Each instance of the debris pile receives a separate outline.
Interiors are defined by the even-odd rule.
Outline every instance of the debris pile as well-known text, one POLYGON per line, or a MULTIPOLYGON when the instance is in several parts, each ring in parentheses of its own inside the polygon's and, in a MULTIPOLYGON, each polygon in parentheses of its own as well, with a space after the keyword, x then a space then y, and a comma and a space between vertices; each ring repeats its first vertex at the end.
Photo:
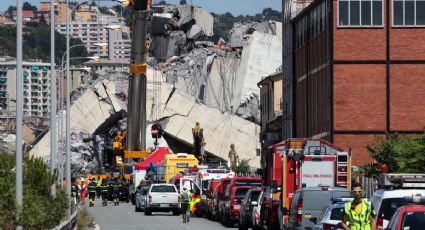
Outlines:
POLYGON ((4 153, 8 154, 12 154, 15 153, 16 147, 15 149, 16 143, 16 136, 13 134, 0 134, 0 154, 4 153))

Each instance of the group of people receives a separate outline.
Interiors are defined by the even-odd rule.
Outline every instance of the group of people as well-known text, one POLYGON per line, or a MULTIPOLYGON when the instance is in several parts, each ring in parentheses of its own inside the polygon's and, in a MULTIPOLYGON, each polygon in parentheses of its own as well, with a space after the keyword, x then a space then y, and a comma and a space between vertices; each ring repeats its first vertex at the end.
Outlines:
POLYGON ((104 179, 91 177, 87 178, 89 179, 81 178, 78 182, 76 179, 72 179, 72 186, 71 188, 72 194, 75 204, 79 204, 81 202, 82 205, 85 205, 87 196, 88 193, 90 207, 94 206, 96 197, 99 198, 101 197, 103 206, 107 206, 107 200, 112 198, 112 199, 116 205, 119 202, 120 194, 125 194, 123 195, 128 196, 128 191, 129 185, 124 177, 122 181, 119 177, 117 178, 109 177, 109 176, 104 179))

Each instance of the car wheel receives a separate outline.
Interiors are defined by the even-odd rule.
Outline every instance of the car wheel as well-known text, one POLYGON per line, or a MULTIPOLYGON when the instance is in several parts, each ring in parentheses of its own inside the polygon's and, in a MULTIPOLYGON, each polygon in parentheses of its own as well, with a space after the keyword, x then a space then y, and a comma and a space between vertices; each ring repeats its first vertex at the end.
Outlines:
POLYGON ((140 210, 137 206, 136 204, 135 208, 135 212, 140 212, 140 210))
POLYGON ((151 210, 145 209, 144 214, 145 212, 145 216, 148 216, 152 214, 150 211, 151 210))

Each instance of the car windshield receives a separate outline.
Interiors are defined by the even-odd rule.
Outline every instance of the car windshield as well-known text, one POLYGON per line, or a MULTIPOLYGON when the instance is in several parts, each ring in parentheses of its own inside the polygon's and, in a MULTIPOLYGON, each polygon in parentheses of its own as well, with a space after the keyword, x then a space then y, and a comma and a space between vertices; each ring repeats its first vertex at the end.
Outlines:
POLYGON ((240 188, 236 190, 235 195, 235 199, 243 199, 245 195, 249 189, 250 188, 240 188))
POLYGON ((382 202, 379 212, 378 217, 382 218, 389 221, 392 217, 397 209, 398 208, 405 205, 406 203, 404 202, 402 198, 386 198, 388 199, 383 199, 382 202))
POLYGON ((172 193, 176 192, 175 188, 173 186, 161 185, 159 186, 153 186, 151 190, 151 192, 167 192, 172 193))
POLYGON ((142 187, 140 190, 142 195, 146 195, 148 192, 150 187, 142 187))
POLYGON ((344 211, 344 207, 337 207, 332 209, 330 219, 333 220, 341 220, 343 219, 344 211))
POLYGON ((259 196, 261 193, 261 191, 255 191, 251 193, 251 201, 258 201, 259 196))
POLYGON ((425 225, 425 212, 406 212, 405 214, 404 212, 402 227, 401 229, 416 230, 423 229, 423 228, 425 225))

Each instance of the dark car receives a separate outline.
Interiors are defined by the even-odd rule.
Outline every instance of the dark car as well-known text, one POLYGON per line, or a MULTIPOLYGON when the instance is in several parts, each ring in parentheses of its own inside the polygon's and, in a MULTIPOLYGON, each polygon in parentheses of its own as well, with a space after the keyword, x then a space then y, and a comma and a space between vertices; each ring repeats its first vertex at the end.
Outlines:
POLYGON ((238 187, 233 187, 230 192, 230 196, 229 197, 226 201, 224 213, 224 217, 223 217, 222 221, 225 226, 232 227, 234 226, 234 224, 239 222, 239 212, 241 203, 245 196, 248 190, 249 190, 253 187, 251 186, 236 186, 238 187))
POLYGON ((240 207, 239 216, 239 226, 238 226, 240 230, 245 229, 247 229, 253 227, 253 222, 252 218, 253 212, 253 208, 258 206, 260 196, 262 192, 262 188, 256 188, 248 190, 244 198, 241 203, 240 207))

